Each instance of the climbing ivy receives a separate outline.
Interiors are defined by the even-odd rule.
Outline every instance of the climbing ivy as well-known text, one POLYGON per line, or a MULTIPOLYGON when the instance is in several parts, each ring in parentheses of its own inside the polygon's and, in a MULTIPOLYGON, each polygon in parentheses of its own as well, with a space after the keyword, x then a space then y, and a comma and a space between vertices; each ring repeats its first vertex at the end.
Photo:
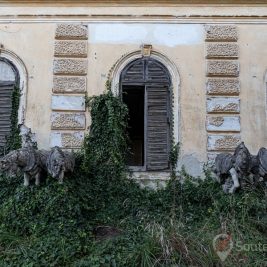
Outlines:
POLYGON ((127 125, 128 111, 127 106, 123 103, 119 97, 113 96, 111 90, 107 90, 107 93, 97 96, 87 98, 87 106, 89 107, 92 121, 90 128, 90 132, 85 139, 84 144, 84 168, 86 171, 95 175, 102 175, 111 180, 113 179, 117 179, 125 169, 125 160, 128 149, 127 140, 127 125))

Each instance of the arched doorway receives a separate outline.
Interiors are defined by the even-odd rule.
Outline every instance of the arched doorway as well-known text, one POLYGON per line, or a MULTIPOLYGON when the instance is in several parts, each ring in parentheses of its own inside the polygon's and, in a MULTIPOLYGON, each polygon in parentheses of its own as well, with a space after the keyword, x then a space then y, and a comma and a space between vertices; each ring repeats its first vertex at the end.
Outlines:
POLYGON ((170 92, 171 82, 170 75, 167 69, 161 62, 149 57, 143 57, 134 60, 125 67, 121 73, 120 80, 120 90, 123 100, 127 104, 129 111, 129 135, 131 143, 131 153, 128 157, 128 165, 134 168, 132 170, 147 171, 156 171, 167 170, 170 168, 169 163, 169 157, 171 138, 171 119, 170 92))
MULTIPOLYGON (((17 110, 14 110, 14 101, 17 101, 15 94, 14 96, 16 90, 19 91, 19 75, 17 70, 15 66, 6 58, 0 57, 0 155, 5 154, 7 147, 7 141, 11 134, 12 128, 12 116, 17 115, 17 110)), ((16 107, 18 110, 18 105, 16 107)), ((16 120, 17 122, 17 117, 16 120)))

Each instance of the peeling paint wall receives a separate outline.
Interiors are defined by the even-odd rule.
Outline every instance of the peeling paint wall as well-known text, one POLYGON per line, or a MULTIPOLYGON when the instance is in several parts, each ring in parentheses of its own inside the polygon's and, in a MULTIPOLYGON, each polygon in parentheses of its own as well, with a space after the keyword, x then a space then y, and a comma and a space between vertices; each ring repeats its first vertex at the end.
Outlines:
POLYGON ((195 176, 203 176, 202 167, 207 158, 207 149, 211 149, 211 158, 226 144, 230 151, 235 143, 242 139, 246 144, 252 153, 256 153, 260 146, 267 146, 266 97, 266 85, 265 76, 267 69, 267 29, 265 16, 258 20, 256 15, 267 16, 267 7, 253 7, 249 9, 245 7, 164 7, 97 7, 87 8, 71 7, 5 7, 0 9, 0 42, 6 50, 11 50, 23 60, 28 72, 28 88, 26 118, 26 123, 36 134, 40 148, 47 148, 51 145, 62 145, 78 147, 90 122, 89 112, 84 112, 84 93, 87 92, 89 96, 103 93, 110 69, 122 56, 140 49, 141 44, 151 44, 153 50, 167 57, 178 69, 180 82, 179 89, 179 134, 181 145, 179 168, 184 166, 187 172, 195 176), (229 39, 218 42, 211 42, 204 26, 213 25, 234 25, 237 30, 238 44, 235 39, 229 39), (81 31, 74 39, 57 35, 57 25, 65 23, 88 26, 88 35, 81 31), (224 133, 231 133, 232 138, 228 137, 224 133), (228 79, 224 79, 227 71, 228 79))
POLYGON ((164 24, 130 24, 120 23, 110 24, 105 23, 101 24, 89 24, 89 31, 90 35, 89 39, 89 43, 94 44, 119 44, 124 45, 135 44, 139 45, 143 43, 150 43, 154 45, 158 45, 170 47, 173 47, 181 45, 190 45, 199 44, 203 42, 203 27, 200 25, 196 25, 190 24, 186 25, 164 24))

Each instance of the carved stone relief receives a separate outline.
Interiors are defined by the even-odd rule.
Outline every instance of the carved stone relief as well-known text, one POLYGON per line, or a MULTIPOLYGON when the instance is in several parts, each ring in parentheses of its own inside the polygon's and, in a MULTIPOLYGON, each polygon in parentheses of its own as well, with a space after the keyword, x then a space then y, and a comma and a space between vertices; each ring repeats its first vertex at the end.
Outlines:
POLYGON ((240 102, 239 98, 223 97, 209 97, 211 98, 207 98, 207 112, 210 113, 239 113, 240 111, 240 102))
POLYGON ((67 58, 69 59, 55 59, 54 62, 54 74, 62 74, 81 75, 86 75, 87 73, 87 60, 83 59, 71 59, 67 58))
POLYGON ((207 62, 207 75, 214 76, 233 76, 237 77, 239 74, 239 64, 237 61, 231 60, 228 61, 224 60, 211 60, 207 62))
POLYGON ((84 130, 86 126, 85 111, 86 78, 88 66, 87 58, 88 48, 88 30, 87 26, 79 24, 63 23, 56 26, 55 36, 54 57, 55 55, 54 64, 53 93, 51 106, 52 110, 57 112, 52 112, 51 121, 51 130, 50 145, 66 148, 77 148, 81 147, 83 140, 84 132, 77 132, 77 130, 84 130), (68 130, 68 132, 60 131, 61 130, 68 130), (56 132, 52 130, 58 130, 56 132))
POLYGON ((206 47, 207 58, 237 58, 238 56, 238 45, 235 43, 208 43, 206 47))
POLYGON ((238 37, 238 34, 237 29, 235 25, 207 25, 205 26, 206 36, 206 41, 237 41, 238 37))
POLYGON ((55 41, 55 45, 54 50, 55 56, 75 57, 87 57, 87 41, 79 40, 80 41, 72 40, 61 40, 59 41, 55 41))
POLYGON ((78 77, 72 76, 74 77, 64 76, 54 76, 53 83, 53 92, 56 93, 85 93, 86 89, 86 77, 78 77))
POLYGON ((240 89, 240 84, 239 79, 235 78, 209 78, 207 79, 206 88, 207 94, 212 95, 239 95, 240 89))
POLYGON ((241 142, 241 136, 237 134, 233 135, 234 134, 226 135, 215 135, 212 134, 208 135, 208 147, 209 151, 231 151, 235 149, 237 145, 241 142))
POLYGON ((239 116, 208 116, 207 119, 207 123, 206 128, 207 126, 207 131, 222 132, 239 132, 240 130, 240 120, 239 116))
MULTIPOLYGON (((233 25, 205 25, 206 39, 206 75, 207 79, 206 83, 207 103, 206 108, 208 114, 219 114, 217 115, 207 115, 206 126, 207 133, 209 132, 207 140, 207 151, 231 151, 237 146, 241 139, 240 135, 234 135, 229 133, 241 131, 240 118, 239 116, 230 116, 231 113, 236 114, 240 113, 240 100, 238 96, 240 92, 239 71, 239 61, 237 60, 239 56, 238 45, 238 35, 237 26, 233 25), (223 132, 227 134, 224 135, 220 134, 223 132)), ((214 159, 214 153, 208 153, 209 161, 214 159)))
POLYGON ((76 24, 69 24, 65 23, 63 24, 58 24, 56 28, 55 37, 57 39, 87 39, 88 37, 88 30, 86 25, 76 24))
POLYGON ((56 130, 61 129, 85 129, 85 114, 83 113, 68 113, 56 112, 52 112, 51 120, 52 124, 52 129, 56 130))

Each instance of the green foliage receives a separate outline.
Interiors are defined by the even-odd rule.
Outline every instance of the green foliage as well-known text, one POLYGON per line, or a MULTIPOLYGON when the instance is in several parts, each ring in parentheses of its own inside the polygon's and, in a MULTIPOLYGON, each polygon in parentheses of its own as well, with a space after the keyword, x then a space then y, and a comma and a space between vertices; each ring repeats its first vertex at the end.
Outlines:
POLYGON ((180 144, 178 143, 174 145, 171 150, 170 155, 170 163, 173 171, 174 170, 175 170, 177 165, 178 159, 179 158, 180 144))
POLYGON ((119 98, 113 96, 111 90, 100 96, 88 98, 87 103, 90 108, 92 121, 89 135, 85 138, 84 149, 84 167, 87 172, 97 176, 102 175, 111 181, 117 178, 125 169, 125 156, 127 152, 127 136, 126 132, 127 124, 127 118, 128 114, 127 107, 119 98))
MULTIPOLYGON (((88 196, 88 186, 87 179, 70 177, 66 179, 63 185, 59 185, 58 182, 49 177, 41 187, 32 186, 25 188, 22 184, 23 178, 19 177, 13 181, 3 176, 0 181, 6 184, 5 190, 0 190, 2 204, 0 208, 0 243, 2 247, 0 254, 0 266, 32 266, 64 266, 66 261, 70 261, 76 254, 83 253, 85 239, 92 238, 90 225, 87 222, 88 218, 86 214, 89 208, 88 196)), ((77 174, 80 171, 76 170, 77 174)))
MULTIPOLYGON (((0 177, 1 186, 0 191, 0 266, 73 266, 80 267, 125 266, 129 267, 144 266, 223 266, 211 247, 213 238, 219 233, 231 233, 234 241, 248 244, 267 243, 266 233, 267 205, 265 188, 249 188, 234 195, 227 195, 222 192, 221 186, 208 177, 203 181, 175 171, 179 152, 179 145, 174 146, 170 158, 172 165, 172 178, 164 189, 156 191, 140 188, 136 182, 126 177, 125 157, 127 150, 127 109, 123 103, 108 90, 106 94, 88 99, 92 117, 90 133, 85 140, 83 149, 76 157, 76 167, 73 175, 65 179, 63 185, 49 177, 40 187, 32 186, 26 188, 22 186, 22 177, 12 178, 0 177), (122 234, 116 237, 100 239, 95 238, 95 226, 108 225, 121 229, 122 234)), ((224 266, 266 266, 266 259, 262 251, 240 251, 235 247, 224 263, 224 266)))

